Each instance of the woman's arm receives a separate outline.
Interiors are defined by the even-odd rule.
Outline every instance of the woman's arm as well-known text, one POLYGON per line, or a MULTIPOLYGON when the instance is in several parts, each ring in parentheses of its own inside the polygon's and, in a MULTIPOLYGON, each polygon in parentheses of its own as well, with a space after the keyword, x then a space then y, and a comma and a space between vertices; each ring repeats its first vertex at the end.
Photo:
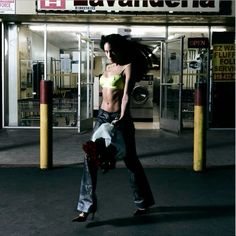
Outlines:
POLYGON ((124 88, 123 93, 121 104, 121 111, 120 118, 121 120, 124 116, 126 112, 129 101, 131 91, 132 83, 132 75, 131 70, 132 72, 131 64, 127 64, 129 65, 125 68, 124 72, 125 78, 125 84, 124 88))

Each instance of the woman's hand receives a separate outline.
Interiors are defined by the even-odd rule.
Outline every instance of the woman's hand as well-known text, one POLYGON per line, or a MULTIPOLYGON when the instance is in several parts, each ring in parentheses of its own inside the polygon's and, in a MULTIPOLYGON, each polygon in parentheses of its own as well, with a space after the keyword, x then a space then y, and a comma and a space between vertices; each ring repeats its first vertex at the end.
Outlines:
POLYGON ((114 119, 111 123, 112 124, 115 126, 119 126, 121 124, 122 120, 122 118, 118 118, 114 119))

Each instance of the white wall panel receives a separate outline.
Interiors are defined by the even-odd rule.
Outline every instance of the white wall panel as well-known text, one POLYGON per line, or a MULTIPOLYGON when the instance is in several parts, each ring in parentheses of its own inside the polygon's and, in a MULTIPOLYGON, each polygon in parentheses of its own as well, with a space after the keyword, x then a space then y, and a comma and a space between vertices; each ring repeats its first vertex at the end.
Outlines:
POLYGON ((36 4, 35 0, 16 0, 16 14, 36 14, 36 4))
POLYGON ((17 26, 13 25, 9 27, 9 51, 8 49, 9 57, 9 62, 8 66, 9 70, 9 82, 8 80, 9 86, 9 93, 8 91, 9 97, 9 126, 17 126, 18 124, 18 117, 17 100, 18 94, 17 90, 18 86, 17 87, 18 69, 18 33, 17 26))

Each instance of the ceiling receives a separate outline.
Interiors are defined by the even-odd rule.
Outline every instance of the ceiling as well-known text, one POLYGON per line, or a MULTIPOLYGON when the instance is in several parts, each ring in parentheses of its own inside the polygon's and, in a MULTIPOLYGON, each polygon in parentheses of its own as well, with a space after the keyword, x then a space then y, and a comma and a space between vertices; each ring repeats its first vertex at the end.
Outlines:
MULTIPOLYGON (((48 24, 47 39, 48 42, 64 51, 73 51, 78 49, 78 34, 81 34, 90 38, 94 43, 94 50, 96 54, 100 53, 104 54, 100 48, 99 49, 99 44, 101 36, 113 33, 119 33, 123 30, 129 29, 131 34, 132 38, 141 41, 146 44, 153 46, 156 46, 160 40, 164 39, 165 35, 165 27, 155 27, 149 26, 131 27, 119 26, 115 25, 111 26, 102 25, 102 26, 97 25, 92 27, 88 27, 87 25, 67 24, 48 24)), ((43 38, 44 36, 44 25, 40 24, 26 24, 26 28, 27 27, 36 34, 43 38)))

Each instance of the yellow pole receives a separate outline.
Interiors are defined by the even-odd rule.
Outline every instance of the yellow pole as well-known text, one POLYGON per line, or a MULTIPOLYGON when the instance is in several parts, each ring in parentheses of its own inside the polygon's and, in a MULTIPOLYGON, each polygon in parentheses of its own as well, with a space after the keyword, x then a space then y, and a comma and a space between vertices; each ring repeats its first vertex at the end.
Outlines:
POLYGON ((40 83, 40 169, 48 169, 52 168, 52 115, 52 81, 41 80, 40 83))
POLYGON ((195 95, 194 116, 194 160, 193 167, 194 171, 201 171, 205 169, 206 163, 206 139, 205 112, 206 92, 206 84, 202 83, 197 83, 196 86, 195 91, 195 95))

